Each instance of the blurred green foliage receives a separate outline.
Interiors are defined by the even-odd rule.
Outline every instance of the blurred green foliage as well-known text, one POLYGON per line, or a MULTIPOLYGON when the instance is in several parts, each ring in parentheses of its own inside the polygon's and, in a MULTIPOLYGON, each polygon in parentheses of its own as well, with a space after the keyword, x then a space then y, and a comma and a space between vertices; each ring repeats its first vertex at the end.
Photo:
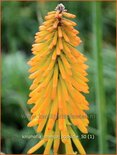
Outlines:
MULTIPOLYGON (((35 129, 29 128, 26 126, 30 117, 30 106, 26 104, 28 99, 29 89, 31 82, 28 78, 28 67, 27 62, 30 58, 31 54, 31 46, 33 42, 34 38, 34 34, 38 31, 38 27, 42 22, 47 12, 53 10, 56 6, 58 2, 44 2, 44 0, 41 2, 20 2, 16 1, 12 2, 2 2, 2 152, 7 153, 26 153, 29 148, 39 140, 37 138, 25 137, 23 136, 35 135, 35 129)), ((90 103, 90 110, 88 111, 90 122, 89 131, 89 135, 94 135, 95 139, 82 139, 84 146, 88 153, 95 153, 95 154, 99 152, 98 143, 98 135, 99 135, 97 123, 97 117, 100 113, 100 111, 97 111, 96 105, 96 101, 95 84, 94 75, 96 74, 95 70, 93 54, 92 47, 92 38, 93 34, 92 29, 93 22, 92 21, 92 2, 63 2, 67 10, 72 13, 77 15, 77 18, 75 20, 79 25, 75 27, 80 31, 80 36, 83 42, 78 48, 81 52, 87 56, 88 58, 87 64, 89 65, 88 73, 90 92, 86 97, 90 103)), ((116 17, 115 2, 102 2, 102 8, 103 40, 102 44, 103 46, 103 55, 104 83, 106 98, 107 131, 108 153, 109 154, 115 153, 115 121, 116 117, 115 112, 115 81, 116 77, 115 72, 116 68, 115 67, 116 62, 115 57, 116 57, 115 50, 115 31, 116 27, 115 18, 116 17)), ((39 151, 36 153, 42 153, 43 148, 39 151)))

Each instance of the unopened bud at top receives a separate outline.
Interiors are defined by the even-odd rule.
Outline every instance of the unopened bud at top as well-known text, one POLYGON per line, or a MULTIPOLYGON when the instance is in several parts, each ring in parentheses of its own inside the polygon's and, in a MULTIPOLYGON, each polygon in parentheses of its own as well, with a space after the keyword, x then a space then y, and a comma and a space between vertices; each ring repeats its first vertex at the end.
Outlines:
POLYGON ((68 11, 64 8, 66 7, 61 3, 60 4, 59 3, 55 9, 57 11, 63 12, 64 11, 68 11))

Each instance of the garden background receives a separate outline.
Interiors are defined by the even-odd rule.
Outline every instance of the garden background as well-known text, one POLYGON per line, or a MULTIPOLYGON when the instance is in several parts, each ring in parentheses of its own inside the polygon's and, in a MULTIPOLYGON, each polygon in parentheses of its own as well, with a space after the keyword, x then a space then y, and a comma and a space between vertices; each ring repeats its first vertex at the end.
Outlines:
MULTIPOLYGON (((115 132, 116 124, 115 126, 116 114, 115 108, 116 104, 115 88, 116 70, 116 55, 115 51, 116 29, 116 8, 115 2, 94 2, 62 1, 68 11, 69 12, 74 14, 78 17, 74 20, 77 24, 76 28, 80 31, 80 35, 82 42, 78 48, 84 55, 88 57, 87 65, 89 65, 88 74, 90 93, 86 97, 90 104, 90 109, 88 112, 90 122, 89 127, 89 132, 86 136, 78 132, 80 138, 85 149, 88 154, 97 154, 102 153, 111 154, 115 154, 115 144, 116 146, 115 132)), ((22 154, 26 153, 28 149, 34 145, 39 139, 35 137, 36 133, 34 128, 28 128, 27 124, 30 118, 30 106, 26 104, 28 99, 29 89, 31 82, 28 78, 28 67, 27 62, 32 55, 31 51, 31 47, 33 43, 35 34, 38 30, 39 25, 41 25, 47 12, 54 10, 56 6, 61 1, 52 2, 48 2, 44 0, 39 1, 32 1, 28 2, 14 1, 4 1, 1 3, 2 11, 2 94, 1 92, 2 100, 1 112, 2 126, 2 152, 9 154, 22 154)), ((42 153, 44 148, 42 148, 36 153, 42 153)))

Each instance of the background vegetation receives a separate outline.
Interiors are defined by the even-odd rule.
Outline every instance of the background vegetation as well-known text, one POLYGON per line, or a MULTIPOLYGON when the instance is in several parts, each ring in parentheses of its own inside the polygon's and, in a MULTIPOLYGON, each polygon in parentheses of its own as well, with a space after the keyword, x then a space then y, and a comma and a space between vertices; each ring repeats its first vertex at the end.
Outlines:
MULTIPOLYGON (((27 62, 30 58, 32 56, 31 51, 31 46, 33 42, 35 33, 38 31, 38 27, 43 21, 44 17, 48 11, 54 10, 58 2, 46 2, 43 0, 39 2, 34 1, 32 2, 20 2, 16 1, 12 2, 2 2, 2 115, 2 152, 10 154, 11 153, 26 153, 29 148, 38 141, 38 138, 34 137, 36 133, 34 128, 29 128, 26 126, 30 118, 30 114, 29 112, 30 108, 26 103, 28 99, 29 89, 31 82, 28 78, 28 68, 27 62)), ((115 19, 116 13, 115 6, 115 2, 101 2, 99 5, 99 2, 62 2, 65 6, 68 11, 78 16, 75 20, 79 25, 75 27, 80 31, 80 36, 82 40, 82 44, 78 47, 82 53, 88 57, 88 61, 87 63, 89 66, 88 73, 90 92, 86 97, 90 103, 90 109, 88 113, 90 121, 89 130, 89 135, 83 135, 79 132, 79 136, 88 154, 94 153, 97 154, 102 153, 115 154, 115 118, 116 120, 115 111, 115 61, 116 57, 115 50, 115 37, 116 24, 115 19), (104 119, 102 120, 100 119, 100 115, 104 119), (98 36, 98 30, 101 32, 98 36), (98 93, 101 91, 103 93, 98 93), (106 148, 103 146, 107 146, 106 148)), ((37 152, 42 154, 43 148, 37 152)))

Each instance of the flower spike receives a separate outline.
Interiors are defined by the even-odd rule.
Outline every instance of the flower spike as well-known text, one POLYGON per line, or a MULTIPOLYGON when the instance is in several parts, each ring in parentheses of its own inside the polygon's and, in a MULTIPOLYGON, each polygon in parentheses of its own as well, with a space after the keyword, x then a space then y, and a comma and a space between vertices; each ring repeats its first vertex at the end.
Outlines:
POLYGON ((32 84, 30 87, 31 93, 30 91, 29 97, 28 104, 33 104, 33 108, 31 110, 32 116, 30 121, 27 126, 30 127, 37 126, 37 132, 43 132, 43 138, 34 146, 28 151, 28 154, 32 154, 42 146, 45 145, 44 154, 50 154, 51 148, 54 154, 60 153, 59 147, 62 142, 65 146, 65 150, 64 154, 75 154, 76 150, 73 149, 72 144, 73 142, 75 144, 78 153, 82 154, 86 154, 86 153, 77 135, 74 130, 74 127, 78 128, 84 134, 88 133, 87 129, 89 122, 87 114, 86 115, 85 110, 89 110, 89 104, 85 98, 82 93, 89 93, 89 89, 87 84, 88 80, 86 77, 87 73, 86 71, 88 67, 85 63, 87 59, 83 54, 79 52, 76 48, 81 42, 81 39, 76 35, 80 32, 74 29, 76 23, 68 19, 69 18, 71 19, 76 17, 74 14, 68 13, 63 4, 59 3, 54 11, 50 12, 45 16, 45 20, 39 28, 39 32, 37 32, 35 38, 35 42, 32 46, 32 52, 34 56, 28 63, 31 67, 29 70, 30 74, 29 78, 33 80, 32 84))

